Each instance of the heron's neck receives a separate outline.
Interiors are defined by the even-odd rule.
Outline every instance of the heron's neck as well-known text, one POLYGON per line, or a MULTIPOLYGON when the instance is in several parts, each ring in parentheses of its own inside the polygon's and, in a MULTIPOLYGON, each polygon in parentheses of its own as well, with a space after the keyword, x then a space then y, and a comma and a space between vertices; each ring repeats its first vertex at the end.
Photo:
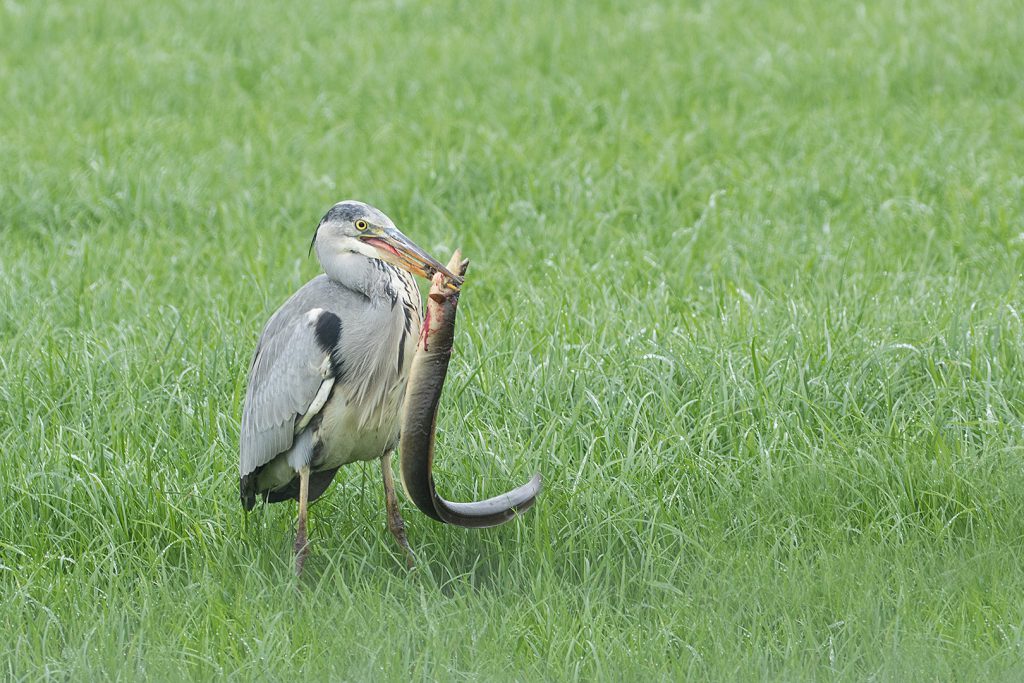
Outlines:
POLYGON ((378 259, 370 258, 356 252, 347 252, 339 254, 333 254, 320 261, 327 276, 348 288, 362 294, 374 304, 382 304, 393 305, 397 297, 401 298, 404 293, 402 273, 396 268, 378 259))

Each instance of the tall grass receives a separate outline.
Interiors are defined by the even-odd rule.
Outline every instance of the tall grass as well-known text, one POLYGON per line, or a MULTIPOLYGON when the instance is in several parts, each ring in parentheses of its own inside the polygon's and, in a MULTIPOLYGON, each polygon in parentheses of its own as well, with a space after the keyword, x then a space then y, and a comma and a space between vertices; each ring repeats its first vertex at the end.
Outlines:
POLYGON ((1023 673, 1024 337, 1021 270, 1024 263, 1024 86, 1024 32, 1015 3, 621 3, 151 3, 86 1, 72 5, 8 2, 0 7, 0 626, 0 677, 15 679, 677 680, 682 679, 1015 680, 1023 673), (439 258, 459 245, 472 260, 440 423, 438 481, 450 499, 490 496, 540 469, 546 486, 536 508, 509 526, 474 533, 438 525, 402 504, 420 567, 410 575, 386 531, 377 466, 350 466, 312 513, 312 555, 301 583, 290 573, 294 507, 276 504, 244 517, 236 499, 238 415, 251 348, 268 313, 318 269, 305 252, 316 221, 334 201, 352 197, 374 203, 439 258))

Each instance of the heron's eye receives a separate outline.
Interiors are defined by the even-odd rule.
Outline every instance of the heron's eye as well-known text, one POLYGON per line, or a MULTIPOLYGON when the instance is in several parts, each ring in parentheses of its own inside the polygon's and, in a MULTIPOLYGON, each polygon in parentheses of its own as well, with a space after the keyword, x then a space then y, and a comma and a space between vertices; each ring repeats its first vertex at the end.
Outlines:
POLYGON ((368 229, 369 226, 366 220, 358 219, 354 224, 356 228, 360 231, 364 231, 368 229))

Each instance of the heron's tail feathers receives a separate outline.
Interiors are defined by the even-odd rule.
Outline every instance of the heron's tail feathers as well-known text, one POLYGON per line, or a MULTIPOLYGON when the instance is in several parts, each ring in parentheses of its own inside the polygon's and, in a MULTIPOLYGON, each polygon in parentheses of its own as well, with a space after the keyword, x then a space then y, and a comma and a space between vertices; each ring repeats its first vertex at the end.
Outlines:
POLYGON ((251 473, 240 478, 240 498, 243 508, 247 511, 251 511, 255 504, 255 473, 251 473))

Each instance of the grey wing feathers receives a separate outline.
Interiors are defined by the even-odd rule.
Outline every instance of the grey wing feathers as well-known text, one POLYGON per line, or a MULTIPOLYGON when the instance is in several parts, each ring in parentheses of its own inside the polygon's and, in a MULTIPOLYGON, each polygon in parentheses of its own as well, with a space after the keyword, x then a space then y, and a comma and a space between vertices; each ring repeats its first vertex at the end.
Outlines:
POLYGON ((333 382, 330 346, 324 346, 326 328, 331 328, 335 344, 340 330, 340 320, 332 313, 315 308, 287 320, 271 320, 260 341, 252 364, 242 417, 240 440, 240 473, 243 477, 269 462, 292 446, 295 434, 296 420, 307 412, 325 381, 333 382))

